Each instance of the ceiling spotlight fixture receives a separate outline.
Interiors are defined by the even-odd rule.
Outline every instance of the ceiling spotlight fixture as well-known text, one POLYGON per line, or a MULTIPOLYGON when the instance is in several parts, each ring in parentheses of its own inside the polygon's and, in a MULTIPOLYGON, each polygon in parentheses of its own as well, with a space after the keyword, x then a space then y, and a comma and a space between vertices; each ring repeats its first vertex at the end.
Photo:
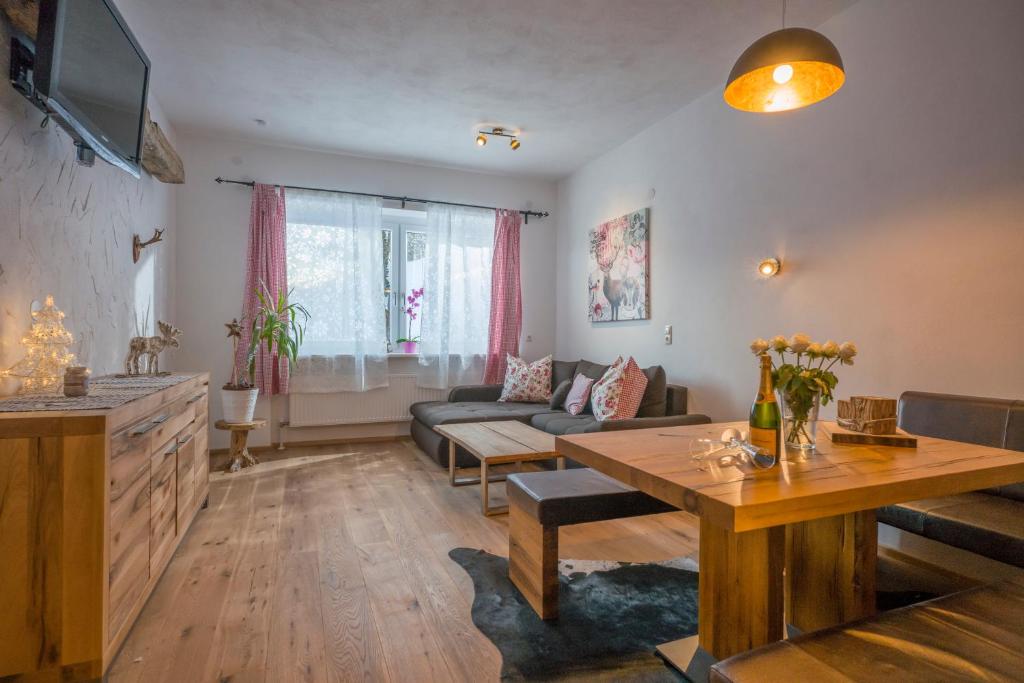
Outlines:
POLYGON ((491 127, 493 128, 480 130, 477 135, 476 140, 476 144, 481 147, 487 144, 488 136, 494 135, 510 139, 510 146, 512 150, 516 150, 520 148, 521 144, 517 133, 512 133, 501 127, 491 127))
POLYGON ((724 93, 724 100, 735 109, 752 112, 768 112, 785 111, 804 107, 826 99, 841 88, 846 79, 842 59, 835 45, 821 33, 805 28, 785 28, 786 0, 783 0, 783 29, 766 35, 756 41, 740 56, 730 73, 724 93))
POLYGON ((776 258, 772 257, 761 261, 758 266, 758 273, 763 277, 767 278, 775 276, 781 270, 781 262, 776 258))

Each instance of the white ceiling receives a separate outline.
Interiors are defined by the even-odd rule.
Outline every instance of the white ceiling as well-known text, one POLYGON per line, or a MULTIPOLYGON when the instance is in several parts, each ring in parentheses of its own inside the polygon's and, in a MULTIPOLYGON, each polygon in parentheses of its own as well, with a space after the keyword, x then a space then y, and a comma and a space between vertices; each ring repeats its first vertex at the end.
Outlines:
MULTIPOLYGON (((735 58, 756 37, 780 27, 781 0, 392 0, 119 0, 119 5, 153 63, 153 90, 176 128, 329 151, 487 171, 561 177, 712 88, 722 87, 735 58), (474 127, 484 122, 522 129, 522 148, 514 152, 498 138, 482 149, 472 144, 474 127)), ((856 0, 789 0, 787 24, 815 27, 856 0)))

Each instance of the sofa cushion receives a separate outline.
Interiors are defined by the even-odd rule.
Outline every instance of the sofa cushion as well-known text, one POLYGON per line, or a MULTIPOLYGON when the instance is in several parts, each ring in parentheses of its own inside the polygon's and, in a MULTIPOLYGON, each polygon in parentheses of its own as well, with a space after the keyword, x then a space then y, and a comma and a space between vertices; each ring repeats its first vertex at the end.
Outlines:
POLYGON ((558 384, 557 386, 553 391, 549 403, 549 408, 555 410, 563 408, 572 386, 573 381, 571 379, 567 379, 558 384))
POLYGON ((410 411, 414 418, 431 428, 441 424, 494 421, 501 420, 516 420, 527 423, 531 417, 540 413, 551 412, 547 404, 508 402, 460 402, 432 401, 411 404, 410 411))
POLYGON ((552 360, 552 390, 559 386, 563 381, 567 380, 571 381, 576 373, 576 369, 578 365, 578 361, 566 361, 552 360))
POLYGON ((497 401, 502 402, 542 402, 546 404, 550 401, 552 390, 551 382, 552 372, 552 359, 550 355, 528 364, 524 359, 507 354, 507 366, 501 395, 497 401))
MULTIPOLYGON (((1001 448, 1006 446, 1006 429, 1014 402, 1007 400, 908 391, 901 395, 899 403, 899 426, 908 433, 1001 448)), ((1020 428, 1024 431, 1024 419, 1020 428)))
POLYGON ((562 411, 537 414, 531 417, 529 424, 538 429, 554 435, 574 434, 601 431, 601 425, 593 415, 583 414, 574 416, 562 411))
POLYGON ((582 374, 587 377, 595 380, 599 380, 603 376, 610 366, 608 365, 595 363, 585 360, 580 360, 577 365, 575 372, 575 374, 582 374))
POLYGON ((1021 520, 1024 513, 1019 502, 979 491, 940 498, 928 499, 880 508, 877 520, 940 542, 1020 567, 1024 567, 1024 524, 1021 520))
POLYGON ((581 374, 574 378, 568 394, 564 403, 564 409, 570 415, 576 416, 582 414, 590 398, 592 387, 595 381, 581 374))
POLYGON ((663 368, 659 364, 642 370, 648 381, 636 417, 661 417, 666 415, 667 403, 667 377, 663 368))

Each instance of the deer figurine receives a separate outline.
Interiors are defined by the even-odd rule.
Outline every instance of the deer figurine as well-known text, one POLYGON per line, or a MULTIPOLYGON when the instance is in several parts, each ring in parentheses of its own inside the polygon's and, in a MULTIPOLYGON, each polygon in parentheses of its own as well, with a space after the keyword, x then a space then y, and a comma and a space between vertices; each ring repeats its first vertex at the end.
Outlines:
POLYGON ((130 340, 129 352, 125 362, 125 371, 128 376, 144 374, 140 371, 140 361, 144 355, 147 360, 146 365, 147 369, 146 374, 155 375, 159 373, 158 362, 158 354, 168 347, 175 348, 179 347, 178 337, 182 334, 180 330, 163 321, 158 321, 159 336, 141 337, 135 337, 130 340))

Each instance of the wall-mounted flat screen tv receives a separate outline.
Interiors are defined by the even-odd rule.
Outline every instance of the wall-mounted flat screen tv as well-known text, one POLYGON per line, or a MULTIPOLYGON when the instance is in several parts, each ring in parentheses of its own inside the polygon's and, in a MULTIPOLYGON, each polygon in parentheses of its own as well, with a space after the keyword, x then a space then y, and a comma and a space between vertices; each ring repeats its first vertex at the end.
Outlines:
POLYGON ((139 178, 150 67, 149 60, 111 0, 41 0, 34 70, 35 89, 45 102, 48 109, 69 131, 80 147, 87 146, 103 159, 139 178))

